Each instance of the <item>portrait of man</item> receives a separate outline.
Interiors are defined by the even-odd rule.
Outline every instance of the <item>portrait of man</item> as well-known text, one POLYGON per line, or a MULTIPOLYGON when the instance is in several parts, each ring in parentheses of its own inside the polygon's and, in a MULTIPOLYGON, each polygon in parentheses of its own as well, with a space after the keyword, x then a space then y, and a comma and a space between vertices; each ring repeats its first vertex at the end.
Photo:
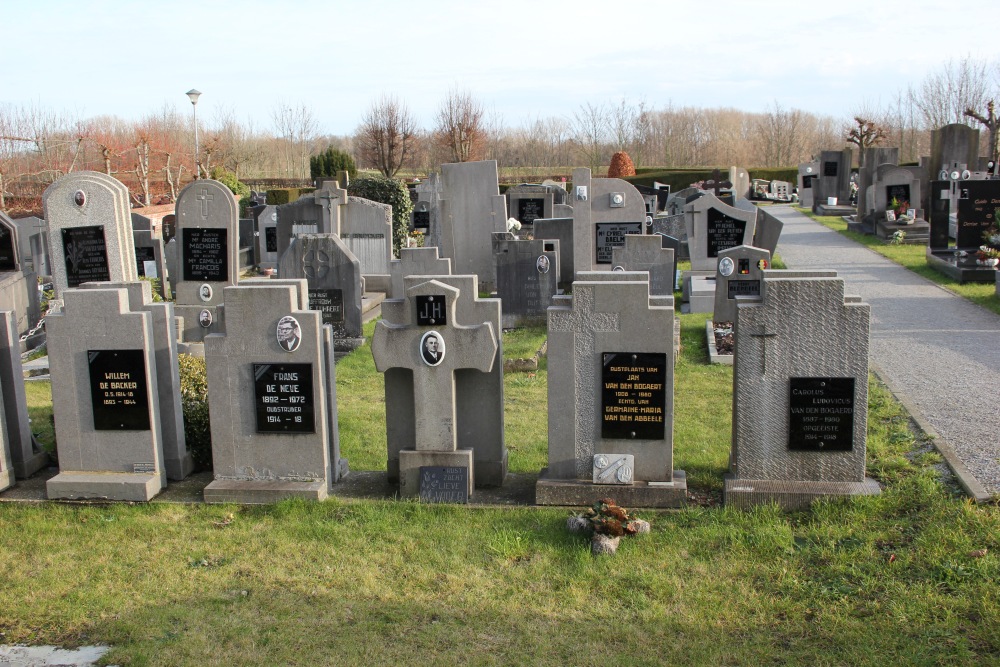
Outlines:
POLYGON ((213 321, 213 316, 211 312, 207 309, 203 309, 199 315, 199 321, 201 326, 205 328, 210 327, 213 321))
POLYGON ((536 261, 536 268, 539 273, 548 273, 550 266, 550 262, 549 258, 545 255, 540 255, 536 261))
POLYGON ((420 342, 420 350, 423 361, 430 366, 435 366, 440 364, 443 360, 445 352, 444 342, 439 333, 434 331, 430 331, 423 335, 420 342))
POLYGON ((199 296, 202 301, 205 302, 211 301, 213 293, 212 287, 207 284, 202 284, 199 289, 199 296))
POLYGON ((279 320, 277 327, 277 339, 280 346, 285 350, 291 352, 297 349, 301 341, 301 334, 300 325, 294 317, 290 316, 285 316, 279 320))

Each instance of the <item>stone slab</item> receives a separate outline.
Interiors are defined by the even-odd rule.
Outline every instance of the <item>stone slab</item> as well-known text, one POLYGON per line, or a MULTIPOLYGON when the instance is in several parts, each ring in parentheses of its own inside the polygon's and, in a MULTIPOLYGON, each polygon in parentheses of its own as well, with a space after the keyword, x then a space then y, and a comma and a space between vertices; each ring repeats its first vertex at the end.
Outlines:
POLYGON ((245 480, 215 480, 204 488, 204 501, 210 504, 230 503, 247 504, 268 504, 291 498, 320 501, 328 497, 327 483, 323 480, 310 482, 245 480))
POLYGON ((685 471, 674 470, 672 482, 647 482, 637 481, 630 485, 608 485, 594 484, 585 480, 564 480, 547 478, 547 468, 542 473, 536 485, 535 504, 540 505, 577 506, 588 506, 605 497, 611 497, 622 507, 669 508, 683 508, 686 504, 687 483, 685 471))
POLYGON ((734 354, 720 354, 717 349, 714 331, 713 321, 709 320, 706 323, 706 337, 710 364, 733 365, 734 354))
POLYGON ((813 501, 825 497, 840 497, 878 495, 881 491, 880 485, 869 477, 860 482, 814 482, 771 480, 734 479, 731 475, 726 475, 724 483, 724 503, 743 509, 749 509, 762 504, 774 503, 786 511, 795 511, 807 509, 813 501))
POLYGON ((690 288, 688 301, 691 313, 713 313, 715 306, 715 288, 716 282, 714 277, 702 276, 692 276, 690 280, 690 288))
POLYGON ((61 472, 46 483, 47 498, 51 499, 68 500, 108 500, 142 502, 148 502, 162 490, 161 474, 98 472, 86 472, 68 471, 61 472))
POLYGON ((400 495, 404 498, 419 497, 420 467, 425 466, 458 467, 468 468, 468 495, 470 499, 473 495, 474 485, 474 460, 473 449, 459 449, 455 451, 432 451, 400 450, 399 455, 399 467, 400 495))

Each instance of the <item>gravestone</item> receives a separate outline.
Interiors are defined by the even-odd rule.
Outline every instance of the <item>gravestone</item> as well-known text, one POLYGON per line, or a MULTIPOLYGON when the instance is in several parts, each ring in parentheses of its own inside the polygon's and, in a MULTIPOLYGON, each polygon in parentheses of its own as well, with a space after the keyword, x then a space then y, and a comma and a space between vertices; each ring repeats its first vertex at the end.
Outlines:
POLYGON ((689 304, 690 312, 712 312, 714 308, 714 280, 719 252, 740 245, 751 245, 756 229, 757 209, 746 210, 727 205, 712 195, 705 195, 689 203, 685 209, 685 223, 690 254, 691 270, 682 272, 682 296, 689 304))
POLYGON ((767 207, 760 207, 758 212, 755 230, 753 237, 753 246, 758 248, 765 249, 773 256, 776 250, 781 233, 783 229, 784 223, 770 212, 767 207))
POLYGON ((294 235, 306 233, 313 234, 326 234, 331 233, 340 235, 343 209, 350 200, 345 189, 340 188, 337 181, 325 181, 320 188, 311 193, 301 195, 298 200, 277 207, 277 256, 279 261, 289 246, 294 235))
POLYGON ((585 272, 578 274, 572 296, 560 296, 549 310, 548 383, 548 464, 536 485, 536 503, 543 505, 585 505, 612 494, 616 501, 627 506, 678 507, 685 504, 686 482, 684 473, 673 469, 673 384, 674 350, 671 336, 662 333, 674 331, 673 298, 652 296, 644 273, 624 272, 585 272), (632 455, 635 466, 613 488, 593 480, 602 457, 632 455))
POLYGON ((686 215, 682 212, 677 214, 658 216, 653 219, 653 223, 650 229, 651 234, 666 235, 678 240, 679 248, 675 254, 675 260, 686 260, 690 259, 686 226, 686 215))
POLYGON ((333 339, 331 328, 323 326, 320 313, 306 309, 307 289, 305 280, 275 280, 224 288, 226 334, 210 334, 205 341, 213 457, 214 479, 203 491, 206 503, 268 503, 291 497, 319 500, 326 498, 330 489, 347 471, 346 461, 339 454, 333 339))
POLYGON ((183 328, 180 332, 180 339, 186 343, 201 342, 206 335, 220 330, 218 308, 223 302, 224 287, 237 285, 239 260, 238 224, 236 200, 230 190, 218 181, 203 179, 192 182, 179 193, 176 205, 177 231, 177 274, 174 281, 175 305, 176 316, 183 318, 183 328), (210 313, 211 321, 209 327, 204 325, 203 311, 210 313))
POLYGON ((883 239, 891 239, 896 231, 906 232, 905 243, 924 243, 928 241, 930 225, 923 219, 921 179, 912 169, 883 163, 872 173, 872 183, 867 189, 866 197, 867 215, 874 225, 876 235, 883 239), (914 217, 903 217, 911 208, 914 212, 914 217), (901 206, 902 210, 898 214, 893 206, 901 206))
POLYGON ((841 151, 822 151, 819 161, 819 177, 813 181, 814 204, 813 209, 815 213, 832 215, 847 214, 854 208, 850 206, 852 149, 845 149, 841 151), (836 203, 830 203, 829 198, 836 198, 836 203))
POLYGON ((761 292, 761 281, 764 270, 770 268, 771 253, 766 250, 746 245, 728 249, 719 253, 715 283, 715 300, 713 322, 718 323, 735 321, 737 297, 759 297, 761 292))
POLYGON ((278 265, 277 207, 272 204, 261 208, 256 214, 257 226, 257 253, 260 269, 276 269, 278 265))
POLYGON ((441 168, 441 179, 442 189, 440 203, 441 241, 439 246, 441 255, 452 260, 452 269, 455 274, 476 274, 479 279, 480 287, 489 292, 495 291, 495 270, 492 253, 492 232, 507 232, 507 217, 506 198, 499 193, 497 161, 487 161, 444 164, 441 168))
POLYGON ((163 243, 161 239, 154 236, 152 231, 142 230, 133 230, 133 237, 137 275, 141 278, 157 279, 159 281, 157 291, 161 298, 167 299, 167 274, 163 243))
POLYGON ((281 259, 279 274, 283 279, 306 279, 308 287, 309 309, 322 313, 322 323, 332 327, 335 346, 338 352, 350 351, 363 343, 362 322, 362 300, 364 288, 360 264, 341 239, 333 234, 300 234, 293 238, 290 246, 281 259))
POLYGON ((33 216, 12 220, 18 230, 18 241, 20 249, 20 256, 23 269, 33 272, 38 276, 51 276, 49 256, 48 227, 44 219, 33 216))
POLYGON ((498 300, 476 299, 477 279, 469 275, 434 278, 414 277, 406 279, 406 298, 383 302, 383 319, 376 325, 371 351, 378 371, 385 373, 387 437, 389 479, 398 479, 402 497, 420 496, 421 467, 465 468, 467 472, 467 495, 472 496, 474 486, 501 485, 506 473, 507 457, 503 442, 502 354, 495 327, 500 315, 498 300), (495 381, 497 369, 501 382, 498 388, 489 387, 495 381), (487 435, 485 441, 471 440, 478 434, 487 435), (485 461, 479 448, 489 449, 485 461))
POLYGON ((348 203, 343 207, 339 235, 346 246, 359 261, 362 274, 371 282, 375 276, 387 276, 389 272, 389 262, 392 257, 392 206, 358 197, 350 197, 348 203))
POLYGON ((613 248, 613 271, 620 267, 627 272, 639 272, 644 271, 649 274, 649 291, 652 296, 673 296, 676 272, 676 263, 673 250, 663 246, 663 237, 656 235, 627 235, 624 247, 613 248))
POLYGON ((967 165, 969 170, 974 170, 978 164, 980 140, 980 131, 962 123, 953 123, 931 131, 931 147, 929 164, 930 174, 935 175, 944 169, 949 170, 951 165, 956 164, 967 165))
POLYGON ((519 184, 508 189, 505 194, 507 201, 507 208, 510 216, 530 228, 537 218, 553 218, 553 204, 558 203, 563 203, 565 196, 565 191, 558 187, 535 184, 519 184))
POLYGON ((559 242, 555 240, 519 240, 507 233, 493 235, 493 250, 496 263, 497 295, 502 301, 502 329, 509 329, 545 323, 547 309, 558 289, 559 275, 559 242))
POLYGON ((559 217, 561 218, 536 219, 534 223, 534 238, 558 241, 559 255, 559 273, 561 286, 568 286, 573 281, 574 266, 573 219, 569 217, 559 217))
MULTIPOLYGON (((159 493, 167 483, 161 439, 160 406, 157 396, 158 378, 155 360, 151 313, 130 310, 128 289, 94 285, 95 289, 66 289, 63 293, 63 312, 50 314, 46 322, 54 417, 60 472, 45 484, 49 499, 96 499, 147 501, 159 493)), ((148 284, 142 283, 146 296, 150 295, 148 284)))
POLYGON ((446 276, 451 275, 451 263, 449 258, 438 258, 438 247, 423 247, 421 248, 401 248, 400 253, 400 259, 390 261, 390 288, 387 295, 387 299, 404 299, 404 278, 408 276, 446 276))
MULTIPOLYGON (((899 147, 868 147, 861 152, 861 164, 858 171, 858 191, 857 210, 862 216, 868 213, 870 209, 868 198, 868 189, 875 177, 876 169, 881 165, 885 164, 898 165, 899 161, 899 147)), ((921 208, 920 202, 915 202, 914 208, 921 208)))
POLYGON ((414 217, 413 224, 414 230, 422 232, 425 238, 424 247, 430 247, 441 248, 443 244, 440 201, 442 197, 442 185, 440 176, 433 171, 426 180, 416 185, 415 189, 418 199, 414 207, 414 217))
POLYGON ((122 183, 109 176, 95 172, 83 171, 63 176, 47 188, 43 194, 43 206, 49 229, 50 255, 52 262, 53 288, 58 298, 64 289, 77 287, 86 282, 129 282, 137 280, 134 247, 128 203, 128 191, 122 183))
POLYGON ((644 200, 646 208, 646 215, 652 217, 663 211, 670 194, 669 184, 662 188, 650 187, 639 184, 633 184, 644 200))
POLYGON ((870 307, 858 298, 844 295, 844 280, 822 272, 765 271, 760 298, 738 301, 735 334, 736 353, 733 376, 733 424, 730 463, 724 490, 725 503, 744 508, 773 502, 788 510, 803 509, 817 497, 879 494, 879 484, 865 477, 868 389, 868 362, 870 307))
POLYGON ((130 312, 146 312, 150 314, 151 346, 148 351, 156 368, 157 380, 155 398, 158 402, 160 428, 159 439, 167 479, 177 481, 184 479, 194 470, 194 463, 190 452, 187 447, 183 418, 174 310, 174 302, 153 302, 151 287, 148 283, 134 282, 130 283, 86 283, 79 289, 125 289, 127 294, 130 312))
POLYGON ((582 271, 607 270, 611 268, 613 247, 624 245, 626 234, 644 234, 646 216, 644 199, 631 184, 621 179, 593 178, 589 169, 574 169, 572 191, 570 196, 573 206, 573 238, 574 276, 582 271))
POLYGON ((9 311, 0 312, 0 392, 3 402, 2 410, 5 429, 0 429, 0 433, 6 432, 5 442, 13 463, 5 469, 12 470, 15 478, 27 478, 48 465, 48 455, 34 445, 30 426, 16 321, 13 313, 9 311))
POLYGON ((748 197, 751 183, 749 172, 745 169, 734 166, 729 169, 729 180, 732 184, 732 190, 736 200, 748 197))
POLYGON ((956 248, 969 249, 978 248, 983 242, 983 234, 1000 220, 1000 180, 968 180, 960 183, 957 205, 957 224, 955 242, 956 248))
POLYGON ((814 205, 814 189, 813 184, 819 173, 819 162, 809 162, 805 163, 800 163, 798 167, 797 183, 800 205, 803 207, 812 209, 814 205))
POLYGON ((15 334, 26 333, 37 324, 41 317, 38 287, 38 278, 33 268, 34 262, 22 261, 23 245, 20 241, 20 231, 17 224, 4 214, 0 212, 0 311, 10 311, 15 319, 15 334))

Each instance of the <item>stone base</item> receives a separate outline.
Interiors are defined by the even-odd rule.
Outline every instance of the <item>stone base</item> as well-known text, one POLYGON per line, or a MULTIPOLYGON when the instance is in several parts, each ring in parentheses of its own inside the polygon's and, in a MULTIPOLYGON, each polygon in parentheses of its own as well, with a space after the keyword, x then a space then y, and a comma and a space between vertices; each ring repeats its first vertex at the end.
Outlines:
POLYGON ((682 302, 686 303, 690 301, 691 287, 691 279, 694 277, 714 277, 714 271, 695 270, 681 271, 681 282, 682 302))
POLYGON ((300 482, 277 480, 215 480, 204 488, 204 501, 209 503, 267 504, 290 498, 299 498, 318 501, 326 499, 328 495, 327 483, 323 480, 310 482, 300 482))
POLYGON ((365 340, 362 336, 361 338, 336 338, 333 340, 334 354, 336 360, 339 361, 340 359, 364 344, 365 340))
POLYGON ((878 495, 881 491, 880 485, 868 477, 862 482, 828 482, 736 479, 727 474, 724 483, 724 504, 746 509, 763 504, 775 503, 787 511, 807 509, 814 500, 825 497, 840 497, 866 495, 878 495))
POLYGON ((32 455, 29 459, 22 461, 14 460, 12 467, 14 473, 17 478, 22 479, 30 477, 40 470, 47 468, 49 461, 49 456, 44 452, 39 452, 32 455))
POLYGON ((996 271, 995 274, 996 293, 999 298, 1000 296, 1000 271, 996 271))
POLYGON ((716 345, 716 341, 714 333, 714 323, 711 319, 706 322, 706 331, 709 359, 710 364, 734 365, 734 354, 720 354, 717 349, 716 345))
POLYGON ((713 313, 715 308, 715 295, 716 281, 714 277, 692 276, 690 282, 689 304, 691 313, 713 313))
POLYGON ((502 486, 506 478, 508 471, 508 453, 506 449, 503 452, 503 461, 487 461, 481 460, 475 463, 475 477, 473 485, 477 488, 494 488, 502 486))
POLYGON ((838 204, 836 205, 818 204, 814 207, 814 211, 817 215, 824 216, 835 216, 839 217, 843 216, 856 215, 856 207, 838 204))
POLYGON ((547 478, 548 472, 546 467, 542 472, 536 484, 535 501, 536 505, 581 506, 589 506, 603 498, 611 498, 620 506, 630 508, 642 507, 647 508, 683 508, 686 504, 686 473, 682 470, 673 470, 673 480, 669 482, 651 482, 639 481, 626 485, 593 484, 590 480, 563 480, 547 478))
POLYGON ((928 265, 947 276, 963 284, 969 282, 992 284, 996 281, 996 269, 977 265, 975 261, 975 249, 968 249, 966 258, 956 258, 953 249, 934 249, 928 248, 926 252, 926 260, 928 265))
POLYGON ((14 483, 14 474, 12 470, 4 470, 0 472, 0 491, 6 490, 6 489, 11 487, 14 483))
POLYGON ((889 222, 885 220, 878 220, 875 224, 878 238, 886 240, 891 239, 895 231, 901 231, 906 233, 904 244, 928 244, 930 232, 930 224, 922 219, 918 219, 909 224, 903 224, 896 222, 889 222))
POLYGON ((473 449, 461 449, 456 451, 431 451, 401 450, 399 458, 399 472, 400 494, 401 498, 412 498, 419 497, 420 466, 464 467, 469 469, 468 482, 468 495, 470 499, 473 495, 474 485, 474 466, 473 449))
POLYGON ((149 501, 162 490, 163 486, 160 474, 101 472, 84 472, 61 472, 46 482, 46 491, 48 499, 79 500, 111 500, 141 502, 149 501))
POLYGON ((165 457, 164 462, 164 466, 168 480, 175 481, 179 481, 184 479, 193 472, 195 466, 191 455, 188 451, 185 456, 179 459, 170 459, 165 457))

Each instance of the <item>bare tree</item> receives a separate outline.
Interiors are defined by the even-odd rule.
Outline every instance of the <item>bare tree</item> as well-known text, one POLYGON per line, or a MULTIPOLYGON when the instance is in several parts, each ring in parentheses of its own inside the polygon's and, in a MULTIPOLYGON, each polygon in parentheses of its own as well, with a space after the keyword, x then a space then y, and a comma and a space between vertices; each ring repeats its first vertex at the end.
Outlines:
POLYGON ((403 166, 408 164, 415 149, 417 130, 416 124, 407 107, 394 96, 383 95, 370 106, 356 132, 356 136, 362 159, 376 168, 387 177, 392 178, 403 166))
POLYGON ((927 76, 917 91, 913 92, 913 102, 922 115, 928 129, 934 129, 950 123, 969 123, 964 110, 984 108, 988 96, 989 84, 988 66, 985 61, 977 60, 966 57, 957 62, 950 60, 942 69, 927 76))
POLYGON ((854 119, 856 126, 848 129, 845 138, 847 142, 857 145, 859 149, 859 155, 863 155, 865 150, 882 142, 886 136, 885 130, 874 121, 856 115, 854 119))
POLYGON ((484 122, 484 107, 468 90, 451 90, 437 112, 436 120, 435 139, 446 151, 452 162, 465 162, 481 159, 485 151, 486 140, 484 122))
POLYGON ((783 166, 789 166, 796 162, 800 152, 799 139, 799 133, 804 114, 797 109, 784 110, 776 100, 773 109, 769 109, 759 117, 757 127, 758 138, 762 152, 762 157, 766 166, 778 167, 783 166))
POLYGON ((311 110, 304 104, 294 107, 281 103, 272 112, 272 116, 278 136, 284 140, 285 169, 286 177, 295 177, 308 178, 309 172, 309 156, 312 143, 318 133, 318 124, 311 110))
POLYGON ((998 128, 1000 128, 1000 118, 995 113, 995 105, 994 100, 990 99, 986 106, 987 111, 986 115, 981 114, 972 108, 969 108, 964 111, 964 115, 978 121, 986 127, 989 131, 989 144, 990 158, 994 163, 994 172, 998 174, 997 162, 1000 155, 1000 146, 998 146, 998 128))
POLYGON ((573 132, 574 140, 592 172, 596 171, 601 162, 601 158, 607 153, 607 143, 609 124, 607 108, 602 104, 596 106, 587 102, 575 113, 571 121, 573 132))

